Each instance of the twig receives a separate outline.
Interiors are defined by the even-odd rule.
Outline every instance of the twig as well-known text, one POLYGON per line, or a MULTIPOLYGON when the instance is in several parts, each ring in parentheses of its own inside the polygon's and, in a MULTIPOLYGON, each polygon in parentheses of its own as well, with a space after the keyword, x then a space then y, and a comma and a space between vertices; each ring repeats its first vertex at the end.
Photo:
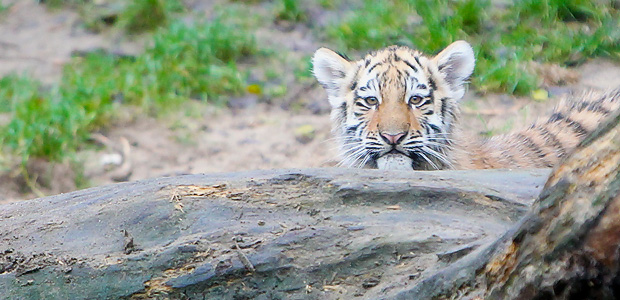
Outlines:
POLYGON ((26 184, 31 190, 33 192, 38 196, 36 197, 45 197, 45 194, 36 186, 36 182, 37 178, 31 178, 26 167, 22 164, 21 167, 22 175, 24 179, 26 184))
POLYGON ((255 272, 255 269, 253 265, 244 253, 242 253, 241 249, 238 243, 237 242, 237 238, 236 235, 233 239, 234 243, 236 247, 236 251, 240 260, 245 267, 251 272, 255 272))

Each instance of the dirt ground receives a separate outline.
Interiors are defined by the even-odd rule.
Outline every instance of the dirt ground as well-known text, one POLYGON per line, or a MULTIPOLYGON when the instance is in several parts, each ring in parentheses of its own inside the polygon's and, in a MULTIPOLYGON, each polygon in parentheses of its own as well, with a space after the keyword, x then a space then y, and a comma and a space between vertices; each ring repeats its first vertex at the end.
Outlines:
MULTIPOLYGON (((216 108, 193 103, 166 117, 155 119, 143 116, 124 118, 102 133, 101 139, 108 140, 108 146, 90 147, 77 155, 85 161, 85 174, 91 186, 113 183, 115 179, 131 180, 191 173, 227 172, 256 169, 321 167, 335 165, 336 154, 334 144, 330 140, 330 126, 326 95, 317 85, 296 86, 288 86, 290 102, 302 103, 303 108, 294 110, 285 105, 266 104, 249 97, 233 99, 231 108, 216 108), (123 140, 127 141, 125 149, 126 160, 122 159, 123 140)), ((69 10, 50 11, 33 1, 16 1, 12 7, 0 17, 0 76, 13 72, 30 74, 47 83, 52 83, 59 78, 63 63, 68 62, 73 51, 88 51, 100 48, 132 54, 141 49, 140 41, 130 41, 118 35, 90 33, 81 28, 78 14, 69 10)), ((498 133, 523 126, 549 111, 563 94, 589 88, 606 89, 620 86, 620 65, 604 60, 593 60, 574 70, 580 77, 577 83, 567 87, 551 87, 552 99, 543 102, 503 95, 477 95, 471 92, 467 94, 463 104, 464 116, 462 124, 470 132, 491 132, 498 133)), ((299 25, 293 30, 285 30, 275 25, 267 32, 258 32, 257 39, 273 37, 275 42, 301 56, 309 54, 322 45, 315 41, 308 29, 299 25)), ((49 172, 51 180, 41 192, 46 195, 75 190, 71 168, 58 166, 49 172)), ((0 178, 0 203, 36 197, 33 193, 22 194, 23 186, 6 176, 0 178)), ((195 7, 210 7, 197 5, 202 1, 194 1, 195 7)))

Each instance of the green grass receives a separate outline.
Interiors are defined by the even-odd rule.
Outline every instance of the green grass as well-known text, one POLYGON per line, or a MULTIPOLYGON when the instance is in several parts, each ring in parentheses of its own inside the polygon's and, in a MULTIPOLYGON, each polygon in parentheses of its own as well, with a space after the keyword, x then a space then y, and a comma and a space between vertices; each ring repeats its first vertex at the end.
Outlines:
POLYGON ((298 4, 302 1, 293 0, 281 0, 277 1, 277 10, 276 17, 281 20, 285 20, 295 22, 301 22, 307 20, 307 15, 305 11, 298 4))
POLYGON ((405 37, 402 33, 407 24, 407 17, 408 5, 402 1, 382 1, 364 0, 361 7, 356 8, 345 15, 343 21, 326 28, 326 33, 329 39, 337 43, 337 46, 348 49, 375 49, 399 42, 405 37))
POLYGON ((11 5, 9 4, 7 5, 0 3, 0 16, 6 11, 10 8, 11 5))
POLYGON ((119 20, 122 25, 121 26, 131 33, 140 33, 154 30, 161 26, 168 24, 172 18, 172 14, 184 11, 183 5, 180 0, 131 0, 127 5, 120 15, 119 20))
POLYGON ((3 91, 3 99, 3 107, 10 107, 10 116, 11 121, 2 128, 0 136, 0 144, 12 151, 25 164, 30 157, 43 157, 53 160, 60 160, 71 149, 76 147, 84 133, 83 111, 72 103, 52 96, 53 92, 41 90, 40 84, 24 77, 10 76, 3 79, 2 85, 9 88, 3 91))
POLYGON ((411 45, 427 53, 435 53, 455 40, 462 39, 469 41, 475 49, 477 60, 476 70, 471 83, 481 92, 504 92, 516 94, 527 94, 539 87, 540 81, 528 66, 530 62, 550 62, 565 66, 571 66, 582 62, 589 57, 603 56, 620 58, 620 10, 612 5, 613 1, 559 0, 546 0, 542 1, 526 0, 516 1, 506 8, 495 6, 488 0, 438 0, 434 1, 412 0, 364 1, 363 5, 326 29, 328 38, 343 50, 366 50, 379 48, 394 44, 411 45))
POLYGON ((158 28, 165 26, 175 19, 175 16, 185 10, 184 6, 181 0, 137 0, 115 1, 102 1, 104 2, 85 0, 48 0, 40 2, 45 4, 52 9, 57 9, 65 7, 77 10, 80 14, 86 28, 97 32, 115 26, 120 28, 131 34, 138 34, 153 31, 158 28))
POLYGON ((257 47, 253 37, 246 29, 217 20, 210 22, 200 22, 189 24, 178 21, 154 33, 151 45, 138 57, 119 57, 98 51, 75 59, 64 68, 63 76, 59 84, 51 89, 43 89, 40 83, 29 78, 12 75, 0 79, 0 113, 10 114, 10 122, 0 128, 0 144, 4 150, 21 159, 23 165, 32 157, 44 158, 52 161, 60 161, 72 155, 87 140, 89 133, 105 127, 114 117, 114 111, 124 104, 141 107, 146 113, 153 114, 163 113, 189 99, 193 99, 211 103, 224 103, 220 96, 241 93, 245 90, 245 74, 236 67, 235 61, 241 61, 257 52, 257 47))
POLYGON ((89 2, 89 0, 38 0, 37 2, 44 4, 52 8, 59 8, 65 6, 73 7, 77 7, 81 5, 83 5, 89 2))

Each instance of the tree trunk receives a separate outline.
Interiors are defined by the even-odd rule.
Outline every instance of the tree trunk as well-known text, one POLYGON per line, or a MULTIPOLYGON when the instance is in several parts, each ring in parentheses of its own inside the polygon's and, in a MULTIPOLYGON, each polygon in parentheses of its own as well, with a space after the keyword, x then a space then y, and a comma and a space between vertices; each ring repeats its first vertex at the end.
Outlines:
POLYGON ((527 171, 387 172, 376 170, 310 169, 188 176, 165 178, 113 185, 0 206, 0 288, 3 299, 140 299, 144 298, 197 299, 349 299, 358 296, 377 298, 395 295, 433 275, 436 271, 498 238, 526 213, 548 175, 548 170, 527 171))
POLYGON ((400 293, 397 297, 403 299, 416 295, 421 298, 480 299, 620 299, 619 253, 620 240, 620 115, 616 115, 584 141, 572 155, 553 171, 542 192, 530 211, 515 229, 511 230, 495 243, 464 259, 422 282, 412 289, 400 293))

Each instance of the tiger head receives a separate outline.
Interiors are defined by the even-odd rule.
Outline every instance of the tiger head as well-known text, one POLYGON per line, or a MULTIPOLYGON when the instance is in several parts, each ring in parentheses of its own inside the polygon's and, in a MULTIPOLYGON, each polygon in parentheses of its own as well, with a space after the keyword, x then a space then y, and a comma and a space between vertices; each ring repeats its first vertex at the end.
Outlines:
POLYGON ((327 92, 331 108, 332 130, 339 145, 342 165, 352 167, 366 167, 384 169, 446 169, 452 167, 453 162, 448 154, 451 149, 453 126, 458 116, 458 102, 465 94, 465 83, 473 71, 475 62, 473 50, 467 42, 457 40, 434 57, 428 57, 417 51, 404 46, 391 46, 369 54, 361 60, 351 61, 346 57, 326 48, 317 49, 313 57, 313 67, 314 75, 327 92))

